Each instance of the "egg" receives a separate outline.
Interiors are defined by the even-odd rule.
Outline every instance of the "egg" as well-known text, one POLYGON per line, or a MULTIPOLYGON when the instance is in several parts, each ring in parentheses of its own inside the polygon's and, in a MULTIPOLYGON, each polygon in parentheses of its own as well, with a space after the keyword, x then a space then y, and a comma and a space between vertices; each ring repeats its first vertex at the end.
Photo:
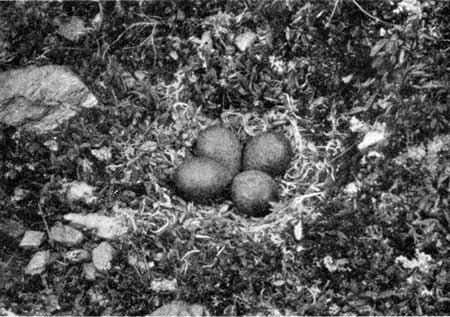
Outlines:
POLYGON ((271 132, 266 132, 258 135, 249 140, 244 149, 243 154, 243 170, 260 170, 274 177, 283 175, 286 171, 293 156, 293 152, 289 141, 283 134, 271 132))
POLYGON ((187 160, 177 167, 174 173, 174 181, 177 193, 187 201, 204 202, 223 196, 229 188, 232 180, 233 176, 229 169, 225 166, 214 160, 206 157, 194 157, 187 160))
POLYGON ((206 157, 214 160, 228 167, 233 175, 236 175, 239 171, 241 167, 242 147, 240 140, 231 130, 220 125, 214 125, 201 132, 198 137, 193 148, 194 155, 200 157, 206 157))
POLYGON ((258 217, 267 215, 270 211, 270 202, 278 200, 278 186, 274 179, 271 176, 264 172, 256 170, 248 170, 237 175, 232 182, 231 190, 233 202, 238 211, 246 215, 258 217))

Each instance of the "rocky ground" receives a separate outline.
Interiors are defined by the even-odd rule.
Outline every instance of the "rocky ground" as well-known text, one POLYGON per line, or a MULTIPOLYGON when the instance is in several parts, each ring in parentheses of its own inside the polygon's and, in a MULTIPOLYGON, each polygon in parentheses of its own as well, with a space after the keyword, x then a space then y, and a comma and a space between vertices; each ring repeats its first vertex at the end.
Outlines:
POLYGON ((96 1, 0 2, 0 315, 323 315, 441 315, 450 312, 450 213, 450 119, 449 94, 450 70, 450 3, 432 0, 240 1, 236 0, 192 1, 175 2, 161 1, 96 1), (266 217, 249 217, 239 212, 227 196, 206 204, 187 202, 176 194, 173 181, 174 169, 192 155, 191 150, 200 131, 219 122, 233 131, 243 143, 264 130, 286 134, 294 153, 286 173, 275 180, 281 187, 280 197, 266 217))

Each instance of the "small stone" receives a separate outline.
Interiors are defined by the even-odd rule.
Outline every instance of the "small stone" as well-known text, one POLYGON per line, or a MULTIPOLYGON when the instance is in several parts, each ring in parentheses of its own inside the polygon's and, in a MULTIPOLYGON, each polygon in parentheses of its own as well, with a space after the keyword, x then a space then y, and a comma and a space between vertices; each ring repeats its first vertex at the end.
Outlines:
POLYGON ((256 34, 252 32, 246 32, 242 34, 241 34, 236 37, 234 42, 238 49, 243 52, 247 50, 247 48, 251 46, 256 39, 256 34))
POLYGON ((25 249, 30 249, 37 248, 40 246, 44 239, 44 233, 39 231, 34 231, 28 230, 30 231, 26 231, 19 246, 25 249))
POLYGON ((50 228, 50 239, 64 246, 68 247, 72 247, 78 245, 83 241, 84 237, 82 233, 78 230, 66 225, 58 224, 50 228))
POLYGON ((349 121, 350 125, 349 129, 353 132, 358 133, 363 133, 367 132, 370 128, 370 126, 366 123, 353 116, 349 121))
POLYGON ((174 50, 170 52, 169 55, 173 60, 178 60, 179 56, 178 57, 178 53, 174 50))
POLYGON ((384 141, 386 137, 384 133, 379 131, 369 131, 365 136, 362 142, 358 145, 358 149, 360 150, 364 150, 369 147, 375 145, 384 141))
POLYGON ((112 265, 111 266, 111 262, 113 259, 115 251, 113 247, 107 242, 102 242, 101 244, 94 249, 93 249, 92 253, 92 257, 93 263, 96 269, 100 272, 106 272, 110 270, 112 265))
POLYGON ((69 68, 57 65, 33 66, 16 69, 4 72, 0 72, 0 121, 12 125, 31 131, 42 133, 56 128, 63 122, 75 116, 84 108, 90 108, 98 106, 98 101, 88 88, 69 68))
POLYGON ((70 183, 67 192, 67 199, 71 202, 83 201, 88 204, 94 203, 97 199, 94 195, 95 187, 92 186, 84 182, 77 181, 73 181, 75 182, 70 183))
POLYGON ((17 202, 21 201, 27 197, 30 193, 30 191, 19 187, 16 187, 14 191, 14 194, 11 198, 11 199, 13 202, 17 202))
POLYGON ((64 254, 64 259, 70 263, 74 264, 89 261, 91 258, 89 251, 82 249, 75 249, 69 251, 64 254))
POLYGON ((134 74, 138 81, 144 81, 148 74, 146 71, 142 70, 137 70, 134 74))
POLYGON ((93 213, 82 215, 74 213, 64 215, 64 219, 71 222, 72 224, 81 226, 85 227, 89 229, 95 229, 97 236, 103 239, 114 239, 122 236, 127 233, 128 229, 126 221, 123 217, 111 217, 103 215, 97 213, 93 213))
POLYGON ((213 42, 210 31, 205 31, 202 35, 201 40, 200 38, 201 43, 201 47, 208 52, 210 52, 213 48, 213 42))
POLYGON ((153 291, 158 292, 173 292, 177 290, 177 283, 176 279, 170 280, 166 279, 162 279, 160 280, 153 280, 150 287, 153 291))
POLYGON ((358 145, 358 149, 361 151, 365 150, 370 147, 382 145, 387 143, 387 139, 389 135, 387 131, 386 124, 384 123, 375 123, 371 130, 367 131, 363 139, 358 145))
POLYGON ((111 148, 109 147, 103 147, 97 150, 96 149, 92 149, 91 152, 99 161, 103 161, 105 162, 110 161, 112 157, 111 148))
POLYGON ((44 272, 48 263, 49 263, 50 259, 50 251, 39 251, 34 254, 32 258, 28 264, 25 268, 25 274, 34 275, 40 274, 44 272))
POLYGON ((303 223, 304 222, 300 221, 295 225, 294 230, 294 236, 297 241, 298 241, 302 240, 303 236, 303 223))
POLYGON ((197 304, 190 305, 182 301, 174 301, 170 303, 165 305, 164 305, 153 312, 148 316, 210 316, 210 314, 206 307, 201 305, 197 304))
POLYGON ((346 185, 343 190, 346 195, 350 197, 356 197, 362 186, 363 185, 359 182, 357 180, 346 185))
POLYGON ((87 263, 84 263, 83 266, 83 277, 87 280, 92 281, 96 279, 96 269, 93 263, 91 262, 87 263))
POLYGON ((86 27, 84 21, 80 18, 75 16, 71 16, 68 20, 63 22, 59 25, 57 33, 67 39, 71 41, 76 41, 90 31, 92 31, 92 28, 86 27))

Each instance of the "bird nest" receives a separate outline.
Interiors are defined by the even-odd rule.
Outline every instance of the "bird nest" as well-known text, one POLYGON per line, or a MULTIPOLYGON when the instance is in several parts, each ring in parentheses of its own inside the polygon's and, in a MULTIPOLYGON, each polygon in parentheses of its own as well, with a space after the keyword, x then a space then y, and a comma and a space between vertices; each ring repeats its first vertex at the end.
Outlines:
POLYGON ((146 169, 146 186, 148 195, 143 200, 139 210, 134 215, 136 230, 143 233, 160 235, 167 231, 182 228, 189 230, 199 237, 206 239, 210 238, 214 228, 219 227, 227 231, 229 235, 256 242, 268 237, 275 243, 280 243, 280 234, 292 228, 291 234, 295 234, 297 239, 301 239, 301 231, 304 222, 312 221, 317 215, 314 205, 319 201, 324 199, 327 182, 334 179, 334 169, 328 158, 341 150, 338 144, 332 142, 325 146, 316 146, 304 136, 309 132, 301 126, 302 119, 295 115, 290 101, 287 97, 286 104, 262 114, 254 112, 241 113, 232 109, 223 112, 220 119, 212 119, 205 116, 199 107, 176 101, 167 109, 170 114, 164 121, 156 120, 148 126, 145 136, 130 145, 133 149, 129 162, 140 162, 139 168, 146 169), (277 180, 281 187, 280 200, 272 204, 272 212, 265 217, 253 218, 239 214, 230 200, 222 200, 210 205, 196 204, 184 201, 175 195, 170 178, 174 170, 189 154, 189 150, 200 131, 209 126, 221 122, 232 130, 243 140, 266 130, 282 131, 289 139, 294 150, 294 157, 286 174, 277 180), (150 142, 153 146, 150 151, 144 146, 150 142))

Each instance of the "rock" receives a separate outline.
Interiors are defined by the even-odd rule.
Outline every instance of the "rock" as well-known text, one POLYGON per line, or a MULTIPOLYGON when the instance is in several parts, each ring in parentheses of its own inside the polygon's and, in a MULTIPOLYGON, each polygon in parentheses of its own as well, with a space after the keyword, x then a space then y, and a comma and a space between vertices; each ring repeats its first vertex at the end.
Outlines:
POLYGON ((176 187, 177 193, 185 199, 200 202, 204 202, 219 197, 224 194, 232 180, 232 173, 223 165, 211 159, 204 157, 194 157, 184 162, 175 170, 174 177, 174 182, 176 187))
POLYGON ((304 222, 300 221, 294 226, 294 236, 296 241, 301 241, 303 237, 303 223, 304 222))
POLYGON ((33 231, 29 230, 31 231, 26 231, 19 246, 25 249, 30 249, 37 248, 40 246, 44 239, 44 232, 37 231, 33 231))
POLYGON ((213 47, 213 42, 210 31, 205 31, 202 35, 200 41, 201 48, 205 50, 205 51, 209 53, 212 51, 213 47))
POLYGON ((95 187, 91 186, 84 182, 76 181, 74 181, 69 184, 66 195, 69 202, 73 203, 71 202, 83 201, 88 204, 93 203, 98 199, 94 196, 94 193, 95 187))
POLYGON ((369 148, 370 147, 374 147, 384 145, 387 143, 388 135, 389 137, 389 132, 387 131, 386 124, 377 122, 365 133, 363 140, 358 144, 358 148, 361 152, 369 148))
POLYGON ((364 133, 368 131, 369 131, 370 127, 368 124, 360 120, 354 116, 352 116, 349 122, 350 124, 349 128, 352 132, 357 133, 364 133))
POLYGON ((22 201, 24 199, 30 194, 30 191, 28 190, 23 189, 19 187, 16 187, 14 191, 14 195, 11 197, 11 201, 16 202, 22 201))
POLYGON ((56 65, 48 65, 46 66, 30 66, 20 69, 0 73, 0 122, 5 123, 28 130, 43 133, 57 127, 60 123, 73 117, 83 108, 89 108, 97 106, 98 102, 96 98, 74 73, 65 67, 56 65))
POLYGON ((5 219, 0 218, 0 234, 3 234, 11 238, 16 239, 23 235, 25 231, 25 229, 22 223, 18 221, 11 219, 7 218, 5 219))
POLYGON ((190 305, 182 301, 174 301, 170 303, 165 305, 164 305, 153 312, 148 316, 210 316, 210 314, 206 307, 201 305, 197 304, 190 305))
POLYGON ((83 241, 84 237, 82 233, 78 230, 66 225, 58 224, 50 228, 50 239, 62 245, 67 247, 71 247, 79 245, 83 241))
POLYGON ((196 156, 209 158, 229 167, 233 175, 236 175, 239 171, 241 166, 242 146, 240 141, 236 135, 231 130, 219 125, 210 127, 200 133, 195 143, 193 151, 196 156))
POLYGON ((62 36, 71 41, 76 41, 83 36, 94 29, 87 27, 86 28, 84 21, 80 18, 75 16, 71 16, 73 17, 70 17, 65 21, 60 24, 58 28, 58 34, 62 36))
POLYGON ((91 262, 87 263, 84 263, 83 266, 83 277, 87 280, 92 281, 96 279, 96 269, 93 263, 91 262))
POLYGON ((354 182, 349 183, 344 187, 343 191, 347 196, 352 197, 356 197, 358 193, 361 189, 362 187, 362 183, 358 181, 354 181, 354 182))
POLYGON ((111 160, 112 156, 111 147, 105 147, 105 146, 99 149, 93 149, 91 150, 91 154, 96 157, 99 161, 107 162, 111 160))
POLYGON ((107 242, 101 242, 100 245, 93 249, 92 253, 92 257, 93 263, 96 269, 100 272, 104 273, 110 270, 112 265, 111 262, 113 259, 115 252, 114 248, 107 242))
POLYGON ((241 34, 236 37, 234 42, 238 49, 243 52, 247 50, 247 48, 251 46, 256 39, 256 34, 252 32, 246 32, 242 34, 241 34))
POLYGON ((46 267, 50 261, 50 251, 39 251, 34 254, 32 258, 28 264, 25 268, 25 274, 33 275, 37 275, 42 273, 45 271, 46 267))
POLYGON ((70 263, 74 264, 88 261, 91 259, 91 255, 88 250, 80 249, 75 249, 73 250, 67 251, 64 255, 64 259, 70 263))
POLYGON ((233 17, 232 15, 226 12, 219 11, 219 12, 213 15, 207 16, 204 21, 205 22, 212 25, 223 27, 228 27, 232 23, 233 17))
POLYGON ((107 216, 96 213, 92 213, 84 215, 73 213, 71 213, 64 215, 64 219, 71 222, 73 225, 77 225, 96 230, 96 235, 101 238, 106 239, 115 239, 124 235, 128 232, 128 227, 125 218, 120 216, 112 217, 107 216))
POLYGON ((160 280, 153 280, 150 287, 152 291, 159 292, 174 292, 176 291, 178 286, 177 284, 177 280, 175 279, 170 280, 166 279, 162 279, 160 280))

